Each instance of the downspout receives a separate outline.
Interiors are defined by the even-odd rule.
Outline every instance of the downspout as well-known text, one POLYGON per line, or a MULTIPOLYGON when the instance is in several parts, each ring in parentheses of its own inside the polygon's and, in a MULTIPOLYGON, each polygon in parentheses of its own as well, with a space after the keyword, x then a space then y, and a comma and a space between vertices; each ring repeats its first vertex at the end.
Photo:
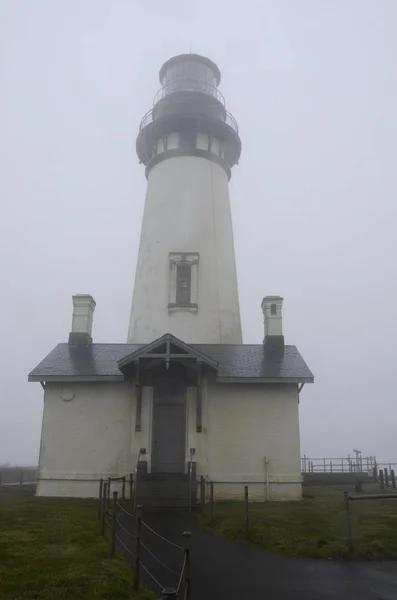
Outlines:
POLYGON ((300 393, 305 384, 306 383, 300 383, 302 384, 298 385, 298 405, 300 401, 300 393))
POLYGON ((267 456, 264 457, 265 467, 265 472, 266 492, 266 501, 269 502, 270 498, 269 480, 268 469, 268 460, 267 456))

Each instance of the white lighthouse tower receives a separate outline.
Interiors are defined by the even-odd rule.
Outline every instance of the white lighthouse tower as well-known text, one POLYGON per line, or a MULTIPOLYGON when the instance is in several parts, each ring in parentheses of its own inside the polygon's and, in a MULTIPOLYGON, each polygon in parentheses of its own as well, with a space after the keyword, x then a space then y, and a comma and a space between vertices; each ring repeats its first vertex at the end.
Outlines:
POLYGON ((218 88, 221 76, 218 67, 210 59, 194 54, 185 54, 171 58, 161 67, 159 75, 162 87, 155 97, 153 107, 142 119, 136 144, 139 160, 146 166, 147 190, 136 271, 128 336, 128 342, 149 343, 167 332, 188 343, 242 344, 242 339, 232 223, 228 186, 232 167, 240 160, 241 144, 236 121, 226 109, 225 101, 218 88))

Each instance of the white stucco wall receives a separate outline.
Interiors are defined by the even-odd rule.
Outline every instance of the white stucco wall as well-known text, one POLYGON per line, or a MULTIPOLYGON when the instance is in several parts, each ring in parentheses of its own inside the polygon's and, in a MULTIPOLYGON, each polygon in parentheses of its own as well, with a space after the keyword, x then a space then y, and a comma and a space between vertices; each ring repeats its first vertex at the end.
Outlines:
POLYGON ((207 477, 214 482, 215 495, 241 496, 244 491, 244 483, 248 485, 251 498, 266 499, 266 472, 264 456, 268 458, 269 499, 292 498, 301 498, 300 445, 297 385, 270 385, 250 384, 244 385, 218 384, 208 386, 205 429, 208 438, 207 447, 207 477))
POLYGON ((149 173, 134 288, 128 342, 150 342, 168 332, 187 342, 228 343, 242 343, 232 224, 227 175, 222 167, 204 158, 184 156, 170 158, 157 164, 149 173), (199 253, 197 302, 199 311, 168 310, 170 278, 169 252, 199 253))
MULTIPOLYGON (((266 500, 266 474, 264 456, 268 457, 269 499, 301 498, 300 452, 297 390, 295 385, 255 385, 208 384, 204 382, 202 396, 202 432, 196 432, 196 388, 189 388, 187 393, 186 468, 189 461, 189 449, 194 448, 198 475, 214 482, 215 497, 221 499, 243 497, 244 485, 248 485, 251 499, 266 500)), ((140 448, 146 448, 149 472, 151 465, 152 423, 152 388, 143 387, 141 422, 141 431, 135 432, 136 406, 135 389, 132 383, 83 383, 69 384, 66 389, 62 384, 47 384, 45 394, 37 494, 44 496, 64 496, 97 497, 99 479, 125 475, 135 469, 140 448), (61 398, 73 396, 68 402, 61 398)))
POLYGON ((142 432, 135 434, 134 387, 121 381, 120 383, 82 383, 68 384, 66 389, 62 384, 47 384, 44 396, 44 403, 37 494, 47 496, 75 496, 87 497, 98 496, 98 479, 112 476, 123 476, 135 468, 140 445, 149 428, 150 410, 150 400, 145 393, 142 405, 142 432), (70 401, 62 400, 64 396, 69 397, 74 394, 70 401))

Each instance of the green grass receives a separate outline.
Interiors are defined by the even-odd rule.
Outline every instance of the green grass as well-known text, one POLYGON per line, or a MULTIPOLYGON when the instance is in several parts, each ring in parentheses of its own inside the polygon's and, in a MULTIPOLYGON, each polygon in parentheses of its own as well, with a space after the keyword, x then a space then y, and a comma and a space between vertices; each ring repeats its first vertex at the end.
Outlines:
MULTIPOLYGON (((263 547, 273 552, 295 556, 340 559, 347 558, 345 518, 343 498, 343 487, 306 487, 304 494, 304 500, 300 502, 278 502, 249 504, 249 542, 263 547)), ((353 540, 353 552, 350 558, 371 560, 380 559, 397 559, 397 500, 377 500, 350 502, 350 509, 353 540)), ((210 528, 210 512, 208 504, 203 514, 199 517, 204 525, 220 535, 232 540, 245 540, 244 508, 241 502, 215 503, 215 524, 210 528)), ((369 490, 365 488, 364 493, 379 493, 379 488, 369 490)))
POLYGON ((0 600, 78 600, 82 599, 87 600, 152 600, 155 595, 141 588, 135 595, 132 591, 132 573, 126 561, 118 551, 114 560, 109 557, 109 541, 100 536, 97 514, 97 503, 91 500, 67 499, 43 499, 20 493, 0 494, 0 600))

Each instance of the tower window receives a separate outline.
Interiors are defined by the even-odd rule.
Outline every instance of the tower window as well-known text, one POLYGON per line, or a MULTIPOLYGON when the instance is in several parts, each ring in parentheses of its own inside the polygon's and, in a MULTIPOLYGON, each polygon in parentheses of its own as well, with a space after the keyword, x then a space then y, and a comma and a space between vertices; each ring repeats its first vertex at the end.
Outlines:
POLYGON ((176 295, 176 303, 180 305, 189 305, 191 301, 191 264, 181 263, 177 265, 176 280, 177 278, 176 295))
POLYGON ((277 308, 276 304, 271 304, 271 312, 270 310, 271 314, 272 315, 276 315, 277 313, 277 308))
POLYGON ((197 312, 198 308, 198 267, 199 257, 198 253, 176 253, 172 252, 169 256, 170 265, 169 296, 169 301, 168 308, 170 311, 183 310, 187 310, 191 312, 197 312))

